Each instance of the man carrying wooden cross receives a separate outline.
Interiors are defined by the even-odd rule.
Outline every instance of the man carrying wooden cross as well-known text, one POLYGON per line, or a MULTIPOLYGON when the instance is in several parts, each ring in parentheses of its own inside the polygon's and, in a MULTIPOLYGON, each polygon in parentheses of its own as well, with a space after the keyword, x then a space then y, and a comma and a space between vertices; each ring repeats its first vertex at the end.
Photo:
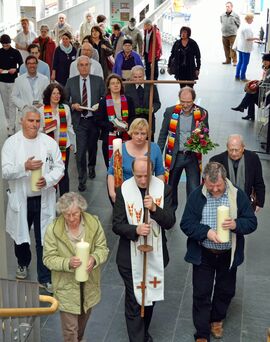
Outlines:
POLYGON ((146 195, 146 190, 148 178, 147 171, 147 158, 143 157, 134 160, 132 167, 134 176, 123 183, 121 187, 116 190, 116 200, 113 213, 113 231, 120 237, 116 260, 120 274, 125 284, 125 314, 128 333, 130 342, 149 342, 153 341, 152 337, 149 335, 148 330, 151 320, 155 301, 164 300, 164 267, 166 267, 169 261, 169 257, 166 242, 165 229, 171 229, 175 222, 175 215, 172 207, 171 194, 171 189, 159 179, 154 176, 150 176, 149 195, 146 195), (147 268, 145 282, 142 282, 143 276, 143 253, 137 248, 144 243, 144 238, 146 235, 148 239, 148 244, 152 247, 151 251, 147 253, 147 268), (141 317, 142 291, 142 285, 145 290, 144 297, 144 318, 141 317), (149 218, 148 223, 144 223, 144 210, 148 209, 149 218))

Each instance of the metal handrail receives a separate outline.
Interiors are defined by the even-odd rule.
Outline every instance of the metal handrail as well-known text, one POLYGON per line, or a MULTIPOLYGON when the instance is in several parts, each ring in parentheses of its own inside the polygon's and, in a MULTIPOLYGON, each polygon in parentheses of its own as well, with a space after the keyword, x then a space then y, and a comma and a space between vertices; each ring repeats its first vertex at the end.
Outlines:
POLYGON ((50 307, 27 308, 0 308, 0 317, 17 317, 36 316, 49 315, 55 313, 58 308, 59 304, 57 300, 54 297, 42 295, 39 295, 39 300, 40 302, 44 302, 51 303, 50 307))

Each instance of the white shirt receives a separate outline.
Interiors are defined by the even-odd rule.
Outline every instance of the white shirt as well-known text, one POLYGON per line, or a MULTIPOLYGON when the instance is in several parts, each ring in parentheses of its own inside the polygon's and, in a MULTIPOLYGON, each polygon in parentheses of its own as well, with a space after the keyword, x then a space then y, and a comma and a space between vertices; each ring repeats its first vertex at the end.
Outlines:
POLYGON ((249 41, 246 39, 253 38, 254 36, 251 24, 245 23, 240 27, 240 28, 238 32, 236 42, 237 50, 239 51, 248 53, 252 51, 253 47, 253 41, 249 41))
MULTIPOLYGON (((22 31, 21 32, 20 31, 14 39, 13 39, 15 43, 21 46, 26 47, 31 44, 32 44, 33 41, 37 36, 36 32, 30 31, 26 34, 22 31)), ((22 56, 24 63, 26 58, 29 54, 28 51, 18 49, 20 52, 22 56)))
MULTIPOLYGON (((30 159, 29 158, 34 156, 34 160, 41 160, 40 143, 39 135, 34 139, 29 139, 23 136, 22 138, 23 142, 25 155, 26 159, 30 159)), ((27 176, 27 187, 26 189, 27 193, 27 197, 40 196, 42 191, 34 192, 31 189, 31 172, 29 172, 27 176)))
MULTIPOLYGON (((100 63, 92 58, 90 58, 90 73, 91 75, 95 75, 101 77, 103 80, 104 78, 103 70, 100 63)), ((70 66, 70 71, 69 78, 79 75, 79 72, 77 66, 77 60, 76 60, 72 62, 70 66)))
POLYGON ((43 93, 46 88, 49 84, 49 81, 47 77, 41 74, 37 73, 37 78, 35 82, 35 87, 34 91, 35 97, 34 99, 33 93, 28 77, 28 72, 16 78, 15 81, 11 96, 12 100, 16 107, 20 110, 26 105, 33 105, 33 101, 39 101, 39 103, 43 103, 43 93))
MULTIPOLYGON (((90 85, 89 76, 85 77, 80 76, 80 89, 81 99, 83 94, 83 89, 84 79, 86 80, 86 84, 87 94, 87 107, 91 107, 91 92, 90 85)), ((87 116, 93 116, 92 112, 90 111, 89 110, 87 116)))

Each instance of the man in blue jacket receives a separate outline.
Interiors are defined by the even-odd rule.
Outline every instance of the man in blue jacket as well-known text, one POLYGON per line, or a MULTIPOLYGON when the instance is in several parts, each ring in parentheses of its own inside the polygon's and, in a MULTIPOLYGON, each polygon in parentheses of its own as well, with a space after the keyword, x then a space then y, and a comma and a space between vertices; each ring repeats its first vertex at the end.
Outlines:
POLYGON ((257 221, 247 196, 243 191, 233 185, 226 177, 226 169, 219 163, 211 162, 206 165, 203 173, 204 183, 192 192, 188 198, 180 226, 183 231, 188 237, 185 260, 193 264, 193 320, 196 330, 194 337, 197 342, 210 342, 210 333, 216 338, 221 338, 223 334, 223 323, 230 303, 235 293, 237 267, 244 261, 244 235, 254 232, 257 227, 257 221), (217 209, 220 205, 230 207, 230 218, 223 221, 222 228, 230 231, 229 242, 222 243, 217 233, 217 209))

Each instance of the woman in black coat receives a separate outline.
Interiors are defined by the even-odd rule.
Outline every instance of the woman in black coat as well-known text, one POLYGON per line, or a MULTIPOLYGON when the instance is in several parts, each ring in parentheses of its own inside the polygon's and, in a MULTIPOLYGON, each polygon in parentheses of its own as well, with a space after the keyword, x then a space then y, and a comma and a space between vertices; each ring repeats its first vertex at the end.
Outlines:
POLYGON ((100 100, 98 109, 95 113, 95 119, 101 130, 101 138, 103 141, 102 147, 104 159, 106 166, 109 167, 109 161, 112 155, 112 141, 116 138, 121 138, 124 142, 129 139, 127 132, 129 127, 135 116, 135 107, 132 98, 124 95, 124 89, 123 82, 120 76, 116 74, 110 74, 106 81, 106 96, 100 100))
MULTIPOLYGON (((201 56, 199 47, 195 40, 190 38, 191 34, 191 28, 183 26, 180 31, 180 39, 175 42, 172 48, 171 55, 169 59, 168 65, 168 69, 169 73, 174 74, 176 80, 194 80, 198 79, 199 74, 201 65, 201 56)), ((179 85, 181 88, 188 85, 188 86, 193 87, 193 84, 185 84, 183 83, 179 85)))

